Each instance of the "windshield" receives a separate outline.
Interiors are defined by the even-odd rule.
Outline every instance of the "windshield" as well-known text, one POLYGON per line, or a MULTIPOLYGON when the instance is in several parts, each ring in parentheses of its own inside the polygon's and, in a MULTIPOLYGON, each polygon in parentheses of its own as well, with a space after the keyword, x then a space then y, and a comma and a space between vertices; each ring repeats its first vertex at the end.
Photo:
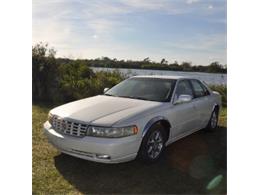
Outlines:
POLYGON ((109 90, 103 95, 114 96, 123 97, 136 99, 140 99, 154 101, 165 102, 169 102, 171 99, 172 94, 176 81, 176 80, 171 79, 149 78, 130 78, 120 83, 109 90))

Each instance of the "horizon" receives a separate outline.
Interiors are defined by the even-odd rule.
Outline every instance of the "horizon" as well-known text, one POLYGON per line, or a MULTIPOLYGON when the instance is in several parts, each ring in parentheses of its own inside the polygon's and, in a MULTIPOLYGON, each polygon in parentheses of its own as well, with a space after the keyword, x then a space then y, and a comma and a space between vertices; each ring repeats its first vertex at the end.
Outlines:
MULTIPOLYGON (((114 61, 115 60, 118 62, 122 61, 127 62, 129 61, 134 62, 141 62, 145 60, 143 59, 138 60, 134 59, 124 59, 110 58, 109 57, 105 56, 100 56, 102 57, 92 58, 77 58, 61 57, 56 57, 54 58, 60 59, 77 60, 103 60, 103 58, 109 58, 109 59, 110 60, 114 61)), ((221 64, 221 63, 217 61, 213 61, 208 64, 203 65, 199 64, 194 64, 193 62, 189 61, 177 61, 177 60, 173 62, 169 62, 166 64, 162 64, 163 65, 170 65, 175 63, 176 61, 178 65, 182 65, 182 63, 188 63, 192 66, 207 66, 211 65, 211 64, 216 62, 220 64, 218 65, 224 66, 228 64, 221 64)), ((148 57, 150 60, 148 63, 153 63, 160 64, 162 63, 160 62, 162 59, 161 60, 157 61, 152 60, 148 57)), ((53 49, 55 49, 54 47, 53 49)))
POLYGON ((208 65, 213 62, 218 62, 223 65, 227 64, 226 59, 226 0, 187 0, 183 1, 173 0, 174 1, 164 0, 159 2, 154 0, 135 0, 129 1, 125 0, 93 1, 74 0, 76 1, 58 0, 54 1, 50 0, 43 1, 33 0, 33 12, 32 43, 46 42, 57 51, 57 58, 82 59, 95 59, 105 57, 112 59, 137 61, 141 61, 148 57, 153 62, 159 63, 163 58, 171 64, 175 61, 179 63, 184 62, 190 62, 194 65, 208 65))

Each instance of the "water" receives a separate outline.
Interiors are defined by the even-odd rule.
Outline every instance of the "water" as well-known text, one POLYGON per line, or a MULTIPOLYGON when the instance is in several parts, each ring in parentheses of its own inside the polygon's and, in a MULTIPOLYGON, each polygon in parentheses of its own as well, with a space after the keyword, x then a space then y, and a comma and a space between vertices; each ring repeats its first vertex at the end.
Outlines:
POLYGON ((226 74, 212 73, 192 72, 172 71, 159 70, 139 69, 123 69, 117 68, 119 69, 113 68, 112 68, 92 67, 91 67, 94 72, 101 71, 107 71, 111 72, 112 71, 117 70, 122 73, 128 76, 143 75, 161 75, 180 76, 191 76, 195 78, 199 79, 207 83, 207 84, 222 85, 226 85, 227 81, 227 76, 226 74))

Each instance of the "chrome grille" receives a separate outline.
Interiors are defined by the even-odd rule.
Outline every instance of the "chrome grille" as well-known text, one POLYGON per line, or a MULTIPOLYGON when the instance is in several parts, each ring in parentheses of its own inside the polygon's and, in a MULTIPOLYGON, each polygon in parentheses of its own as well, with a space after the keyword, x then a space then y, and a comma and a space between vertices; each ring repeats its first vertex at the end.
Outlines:
POLYGON ((82 137, 86 135, 86 133, 88 125, 76 122, 66 119, 61 118, 57 116, 53 116, 52 123, 53 128, 57 131, 67 135, 77 136, 78 137, 82 137))

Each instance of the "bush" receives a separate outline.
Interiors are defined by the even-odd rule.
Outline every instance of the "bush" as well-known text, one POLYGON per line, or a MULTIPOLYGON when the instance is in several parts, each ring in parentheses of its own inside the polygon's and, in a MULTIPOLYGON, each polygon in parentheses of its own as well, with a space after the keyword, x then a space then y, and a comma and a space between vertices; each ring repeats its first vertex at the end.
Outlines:
POLYGON ((227 86, 223 85, 210 85, 209 87, 214 91, 215 91, 219 92, 222 98, 222 106, 225 107, 227 106, 227 86))
POLYGON ((90 92, 89 96, 93 96, 99 94, 103 94, 104 87, 105 88, 110 88, 117 84, 126 78, 125 77, 123 74, 121 74, 117 69, 116 71, 110 72, 103 71, 97 72, 96 72, 94 77, 93 78, 89 80, 89 85, 91 89, 91 94, 90 92))
MULTIPOLYGON (((103 90, 107 87, 110 88, 115 85, 122 81, 125 77, 118 71, 110 72, 105 72, 103 71, 95 73, 87 66, 79 61, 71 62, 67 64, 63 64, 59 66, 60 78, 59 82, 60 84, 60 92, 58 91, 56 92, 62 94, 62 96, 59 100, 60 103, 68 102, 88 97, 93 96, 100 94, 103 94, 103 90)), ((54 100, 56 103, 58 102, 54 100)))
POLYGON ((63 96, 61 101, 66 102, 75 100, 80 99, 84 97, 88 97, 91 93, 91 88, 89 85, 89 80, 91 80, 94 75, 93 71, 87 66, 80 61, 73 61, 71 62, 59 65, 59 79, 60 89, 63 96))

